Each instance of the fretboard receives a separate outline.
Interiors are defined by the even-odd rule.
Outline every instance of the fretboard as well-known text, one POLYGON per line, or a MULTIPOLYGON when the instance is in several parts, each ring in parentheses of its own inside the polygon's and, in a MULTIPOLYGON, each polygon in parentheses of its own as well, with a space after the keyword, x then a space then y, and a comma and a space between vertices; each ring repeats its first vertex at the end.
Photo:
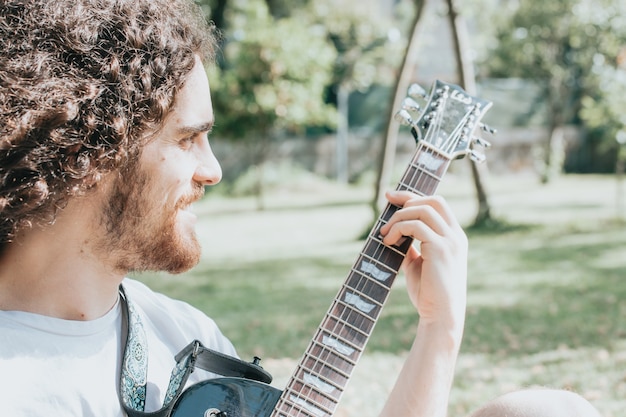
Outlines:
MULTIPOLYGON (((328 417, 332 416, 350 377, 362 353, 385 303, 406 254, 413 242, 407 238, 397 245, 389 246, 383 244, 378 231, 400 207, 388 204, 373 228, 360 254, 349 273, 347 278, 330 307, 272 413, 272 417, 290 417, 294 416, 317 417, 328 417)), ((398 190, 408 190, 420 195, 433 195, 450 163, 450 158, 438 152, 429 145, 421 143, 397 187, 398 190)))

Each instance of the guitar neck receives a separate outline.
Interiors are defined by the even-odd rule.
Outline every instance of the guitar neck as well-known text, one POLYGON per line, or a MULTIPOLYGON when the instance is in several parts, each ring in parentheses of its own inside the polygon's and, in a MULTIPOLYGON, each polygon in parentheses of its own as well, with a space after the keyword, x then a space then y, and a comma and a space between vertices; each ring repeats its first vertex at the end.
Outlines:
MULTIPOLYGON (((389 246, 383 244, 378 231, 400 207, 388 204, 373 228, 361 252, 316 332, 295 372, 288 383, 273 412, 271 417, 304 416, 317 417, 332 416, 350 377, 363 351, 390 292, 391 286, 412 243, 411 239, 406 238, 399 245, 389 246)), ((433 195, 450 163, 450 158, 439 152, 429 145, 420 143, 417 150, 397 187, 398 190, 408 190, 420 195, 433 195)))

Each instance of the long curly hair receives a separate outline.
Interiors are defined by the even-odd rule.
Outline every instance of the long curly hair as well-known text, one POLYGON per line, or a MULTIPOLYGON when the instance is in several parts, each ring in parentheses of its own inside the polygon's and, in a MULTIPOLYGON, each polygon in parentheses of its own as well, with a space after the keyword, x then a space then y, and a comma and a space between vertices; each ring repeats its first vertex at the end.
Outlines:
POLYGON ((136 160, 149 133, 157 131, 174 103, 175 96, 194 64, 194 56, 199 54, 205 63, 213 59, 216 42, 215 31, 191 0, 0 0, 0 246, 12 241, 21 228, 53 222, 57 212, 70 198, 83 194, 94 187, 104 174, 120 169, 136 160))

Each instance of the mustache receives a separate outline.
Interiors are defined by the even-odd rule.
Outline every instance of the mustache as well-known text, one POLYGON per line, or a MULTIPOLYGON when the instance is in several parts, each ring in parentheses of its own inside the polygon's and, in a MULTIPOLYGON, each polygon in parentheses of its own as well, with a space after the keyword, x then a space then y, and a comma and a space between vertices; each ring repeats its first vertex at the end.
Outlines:
POLYGON ((181 197, 176 205, 176 208, 180 208, 185 207, 199 200, 204 196, 205 192, 205 187, 200 184, 195 183, 192 192, 181 197))

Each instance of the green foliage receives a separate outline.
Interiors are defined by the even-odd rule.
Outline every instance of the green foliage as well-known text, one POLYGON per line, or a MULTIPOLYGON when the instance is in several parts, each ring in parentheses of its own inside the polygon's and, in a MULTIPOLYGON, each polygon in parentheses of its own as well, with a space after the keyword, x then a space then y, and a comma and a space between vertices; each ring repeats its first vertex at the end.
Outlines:
MULTIPOLYGON (((616 222, 615 179, 609 176, 564 176, 543 187, 522 175, 492 177, 491 187, 498 202, 496 216, 506 218, 511 226, 497 232, 468 230, 470 246, 466 329, 453 392, 453 404, 465 403, 465 408, 450 415, 465 416, 480 403, 509 390, 536 385, 569 388, 590 396, 603 410, 614 409, 614 414, 603 413, 606 417, 623 415, 626 387, 623 368, 626 363, 626 257, 626 229, 624 205, 616 222)), ((225 334, 233 341, 243 359, 250 360, 254 354, 263 358, 266 369, 277 376, 277 363, 271 358, 300 358, 363 245, 354 238, 370 218, 368 185, 358 189, 327 182, 315 183, 310 179, 291 184, 287 192, 275 190, 265 212, 256 212, 250 199, 210 196, 195 207, 199 217, 198 234, 205 251, 199 266, 180 276, 146 273, 140 277, 153 288, 192 303, 215 319, 225 334)), ((396 357, 399 365, 415 334, 417 318, 403 287, 403 277, 399 277, 366 349, 366 357, 396 357)), ((439 188, 461 219, 471 220, 474 197, 466 182, 467 178, 446 177, 439 188)), ((390 389, 398 368, 386 367, 387 360, 370 376, 370 384, 378 390, 390 389), (383 389, 382 376, 389 376, 383 389)), ((346 416, 375 416, 369 396, 365 402, 366 413, 351 412, 346 416)), ((368 379, 355 373, 352 384, 368 379)), ((290 362, 285 372, 292 372, 297 364, 290 362)), ((364 369, 366 362, 358 364, 356 373, 364 369)))
POLYGON ((591 130, 599 136, 607 138, 604 142, 603 149, 608 150, 615 150, 620 145, 615 139, 622 135, 626 134, 626 83, 626 72, 624 68, 616 68, 602 61, 594 65, 594 73, 598 80, 598 89, 593 93, 582 98, 581 118, 591 130))
MULTIPOLYGON (((325 28, 328 38, 337 51, 337 57, 333 71, 333 85, 342 84, 351 91, 365 91, 375 84, 389 85, 393 79, 406 44, 402 39, 402 30, 394 18, 393 10, 386 11, 359 0, 319 0, 310 3, 311 14, 317 22, 325 28)), ((405 2, 400 2, 403 7, 405 2)))
POLYGON ((624 108, 623 98, 624 84, 622 73, 625 69, 618 66, 618 58, 623 55, 626 42, 626 4, 619 0, 556 0, 552 1, 530 0, 518 3, 518 8, 498 10, 498 14, 503 14, 495 33, 495 44, 483 65, 491 77, 516 77, 532 80, 544 89, 543 97, 548 103, 549 122, 554 125, 573 124, 584 126, 591 132, 587 140, 604 142, 609 145, 598 147, 600 152, 615 148, 615 135, 624 125, 620 110, 624 108))
POLYGON ((226 32, 227 42, 223 50, 225 63, 222 68, 213 68, 210 74, 215 110, 217 115, 216 134, 235 139, 256 139, 281 132, 302 130, 305 126, 333 126, 334 108, 324 103, 324 90, 330 79, 330 70, 335 59, 335 52, 326 42, 324 31, 310 23, 306 15, 298 14, 288 18, 277 20, 270 16, 264 1, 241 1, 232 2, 227 16, 230 24, 226 32))

